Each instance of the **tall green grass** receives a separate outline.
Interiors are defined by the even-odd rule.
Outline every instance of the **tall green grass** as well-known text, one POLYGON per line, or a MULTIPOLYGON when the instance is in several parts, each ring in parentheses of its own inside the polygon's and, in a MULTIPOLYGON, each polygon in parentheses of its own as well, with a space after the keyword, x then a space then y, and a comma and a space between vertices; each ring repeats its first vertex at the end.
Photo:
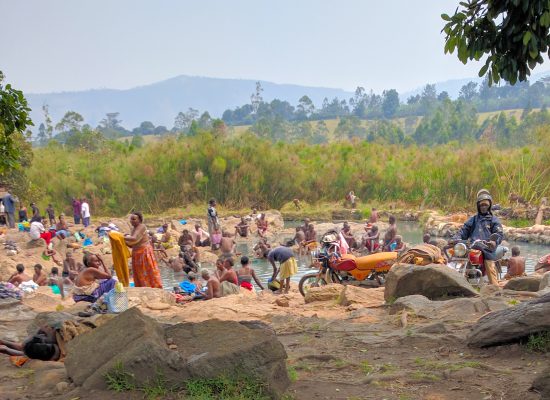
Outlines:
POLYGON ((208 133, 196 137, 170 138, 132 150, 120 143, 112 143, 98 152, 70 151, 58 145, 36 149, 33 163, 27 173, 31 182, 42 189, 40 199, 24 199, 38 201, 44 206, 51 201, 57 210, 70 212, 71 196, 86 196, 91 201, 92 211, 96 214, 122 215, 134 208, 151 214, 192 203, 204 203, 212 196, 227 207, 248 207, 254 204, 278 208, 296 197, 310 204, 326 201, 341 201, 349 190, 354 190, 364 204, 378 204, 389 201, 445 208, 453 208, 472 204, 477 190, 483 187, 489 189, 497 202, 506 203, 510 191, 515 191, 533 201, 548 194, 550 178, 550 146, 498 149, 486 144, 450 144, 432 147, 389 145, 356 141, 319 145, 275 143, 247 134, 231 139, 216 138, 208 133))

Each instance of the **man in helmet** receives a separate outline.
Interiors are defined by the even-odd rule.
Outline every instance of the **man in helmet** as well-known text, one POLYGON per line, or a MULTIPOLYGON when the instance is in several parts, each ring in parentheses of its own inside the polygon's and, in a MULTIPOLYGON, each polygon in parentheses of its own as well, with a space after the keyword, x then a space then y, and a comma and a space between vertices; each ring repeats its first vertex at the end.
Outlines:
POLYGON ((484 264, 490 284, 498 285, 497 273, 494 261, 496 257, 495 253, 497 246, 503 241, 503 228, 498 218, 492 215, 491 209, 492 205, 492 198, 487 189, 481 189, 477 194, 477 209, 478 213, 470 218, 465 222, 458 235, 457 239, 466 240, 483 240, 489 242, 489 246, 482 250, 484 257, 484 264))

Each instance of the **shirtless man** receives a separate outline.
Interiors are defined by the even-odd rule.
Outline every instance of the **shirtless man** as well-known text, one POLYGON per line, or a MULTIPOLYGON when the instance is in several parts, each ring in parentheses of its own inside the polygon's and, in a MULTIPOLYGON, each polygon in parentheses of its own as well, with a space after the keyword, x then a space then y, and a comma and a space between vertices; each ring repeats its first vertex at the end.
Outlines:
POLYGON ((211 244, 210 239, 210 234, 202 229, 200 225, 201 224, 195 224, 195 228, 194 231, 193 231, 196 237, 195 246, 200 247, 208 246, 211 244))
POLYGON ((362 238, 362 246, 367 249, 370 253, 377 251, 379 248, 379 231, 377 225, 366 225, 364 229, 365 229, 366 233, 362 238))
POLYGON ((299 225, 296 229, 295 235, 292 240, 287 243, 288 247, 295 245, 299 245, 300 251, 305 241, 305 234, 300 226, 299 225))
POLYGON ((191 235, 187 229, 183 229, 182 233, 178 240, 178 245, 180 246, 180 250, 183 251, 183 247, 187 245, 193 245, 193 239, 191 235))
POLYGON ((261 258, 266 258, 268 253, 271 249, 271 245, 267 242, 267 238, 263 238, 254 246, 253 250, 256 252, 256 257, 261 258))
POLYGON ((8 282, 16 286, 24 282, 31 281, 32 279, 30 276, 25 273, 24 272, 25 268, 23 264, 17 264, 16 268, 17 272, 12 275, 9 279, 8 282))
POLYGON ((173 273, 182 273, 184 268, 185 264, 182 258, 180 257, 171 257, 168 262, 169 267, 175 272, 173 273))
POLYGON ((214 272, 215 277, 219 280, 222 276, 225 271, 224 264, 224 260, 220 258, 218 258, 216 262, 216 269, 214 272))
POLYGON ((507 280, 517 277, 524 276, 525 274, 525 258, 520 256, 520 248, 517 246, 513 246, 511 250, 513 256, 509 259, 507 272, 504 278, 507 280))
POLYGON ((220 282, 215 276, 211 276, 209 271, 206 269, 201 270, 201 275, 204 280, 207 281, 206 286, 206 290, 204 294, 204 299, 209 300, 207 299, 217 298, 221 297, 220 282))
POLYGON ((43 272, 43 268, 41 264, 36 264, 34 267, 34 271, 33 280, 37 285, 42 286, 46 286, 48 282, 48 277, 44 271, 43 272))
POLYGON ((236 238, 238 234, 241 237, 248 237, 249 231, 250 226, 248 224, 245 219, 245 217, 241 217, 241 220, 239 224, 235 226, 235 236, 236 238))
POLYGON ((265 213, 261 213, 260 216, 257 221, 257 229, 258 235, 262 238, 266 236, 267 231, 268 227, 268 224, 265 213))
POLYGON ((73 298, 75 302, 83 301, 92 302, 92 303, 98 300, 103 294, 107 293, 114 288, 116 282, 108 271, 99 255, 90 253, 86 253, 83 259, 83 263, 85 267, 78 275, 75 280, 75 286, 73 290, 73 298))
POLYGON ((384 236, 383 243, 383 247, 384 251, 391 251, 390 247, 392 242, 394 242, 397 235, 397 231, 396 220, 395 216, 391 215, 389 217, 389 224, 390 224, 384 236))
POLYGON ((227 258, 224 262, 224 268, 225 270, 219 280, 220 283, 227 281, 236 285, 238 285, 238 279, 237 274, 233 268, 234 264, 234 262, 233 258, 227 258))
POLYGON ((357 242, 351 230, 351 228, 348 222, 344 222, 343 228, 341 232, 348 245, 351 249, 355 249, 359 246, 357 246, 357 242))
POLYGON ((301 204, 299 199, 295 198, 294 200, 293 198, 293 203, 295 207, 296 210, 300 210, 301 208, 301 204))
POLYGON ((378 222, 378 214, 377 209, 373 207, 369 218, 369 223, 373 224, 378 222))
POLYGON ((71 280, 73 280, 77 277, 79 272, 84 268, 83 264, 75 260, 72 252, 67 252, 66 258, 63 262, 63 267, 62 276, 71 280))
POLYGON ((235 254, 236 243, 235 241, 228 232, 223 232, 220 247, 223 256, 228 257, 229 257, 235 254))

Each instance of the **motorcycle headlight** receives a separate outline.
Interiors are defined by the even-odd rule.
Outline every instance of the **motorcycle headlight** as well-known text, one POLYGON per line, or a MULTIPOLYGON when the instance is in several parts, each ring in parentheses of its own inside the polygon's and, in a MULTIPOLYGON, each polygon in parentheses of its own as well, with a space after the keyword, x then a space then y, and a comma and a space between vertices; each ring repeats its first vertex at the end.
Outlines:
POLYGON ((466 255, 467 251, 467 246, 463 243, 458 243, 454 245, 453 251, 455 256, 458 257, 463 257, 466 255))

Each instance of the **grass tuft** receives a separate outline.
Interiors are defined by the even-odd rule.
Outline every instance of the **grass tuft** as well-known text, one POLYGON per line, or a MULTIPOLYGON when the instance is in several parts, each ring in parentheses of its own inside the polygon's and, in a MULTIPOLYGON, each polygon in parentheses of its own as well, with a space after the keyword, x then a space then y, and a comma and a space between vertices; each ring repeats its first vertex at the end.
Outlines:
POLYGON ((550 331, 544 331, 535 334, 529 335, 526 345, 530 351, 543 353, 550 352, 550 331))

